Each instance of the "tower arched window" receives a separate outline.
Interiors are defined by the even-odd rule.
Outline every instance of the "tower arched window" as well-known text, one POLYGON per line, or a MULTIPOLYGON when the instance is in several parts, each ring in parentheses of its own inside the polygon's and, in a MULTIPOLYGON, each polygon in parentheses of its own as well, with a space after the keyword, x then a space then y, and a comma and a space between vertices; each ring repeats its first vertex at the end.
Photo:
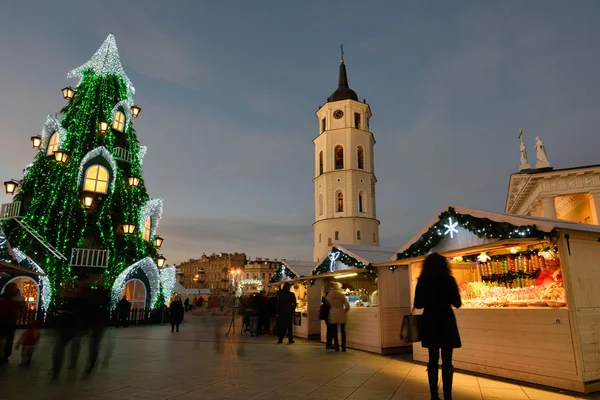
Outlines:
POLYGON ((112 129, 122 132, 124 131, 125 123, 125 116, 123 112, 118 110, 115 114, 113 122, 112 129))
POLYGON ((336 203, 336 208, 337 212, 343 212, 344 208, 344 202, 343 193, 341 192, 337 192, 336 197, 337 205, 336 203))
POLYGON ((319 175, 323 174, 324 164, 323 155, 323 151, 320 151, 319 154, 319 175))
POLYGON ((107 169, 101 165, 93 165, 88 167, 85 173, 84 189, 85 191, 106 194, 108 189, 109 174, 107 169))
POLYGON ((47 150, 47 154, 48 156, 52 156, 56 150, 57 151, 59 149, 59 145, 60 139, 58 132, 54 132, 50 138, 48 143, 47 150))
POLYGON ((142 236, 145 241, 150 241, 151 229, 151 219, 152 218, 148 217, 144 225, 142 236))
POLYGON ((339 240, 339 231, 335 231, 334 238, 334 240, 339 240))
POLYGON ((362 146, 358 146, 357 149, 357 161, 358 169, 364 170, 364 149, 362 146))
POLYGON ((318 208, 319 216, 323 215, 324 211, 323 204, 323 194, 319 194, 318 203, 318 208))
POLYGON ((364 191, 360 191, 359 194, 358 200, 358 204, 359 212, 365 212, 366 207, 365 202, 365 195, 364 191))
POLYGON ((342 146, 341 145, 337 145, 334 149, 335 168, 336 170, 343 169, 344 167, 344 151, 342 146))

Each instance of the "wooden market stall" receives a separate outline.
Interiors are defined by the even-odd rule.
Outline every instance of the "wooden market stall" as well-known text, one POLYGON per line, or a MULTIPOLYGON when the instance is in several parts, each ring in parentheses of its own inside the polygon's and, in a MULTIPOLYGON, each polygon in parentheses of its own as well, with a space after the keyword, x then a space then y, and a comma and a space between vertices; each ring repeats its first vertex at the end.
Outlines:
POLYGON ((319 309, 310 308, 309 305, 315 302, 309 302, 309 297, 315 293, 308 285, 308 278, 314 267, 315 262, 290 260, 282 260, 282 264, 270 280, 270 287, 275 286, 278 290, 285 281, 291 284, 291 291, 295 294, 297 301, 297 306, 294 319, 293 330, 294 336, 307 339, 318 339, 320 336, 320 322, 318 318, 319 309))
MULTIPOLYGON (((437 252, 447 257, 461 294, 463 307, 455 311, 463 347, 454 351, 454 368, 490 375, 518 380, 584 393, 600 390, 600 227, 566 221, 495 213, 457 207, 449 207, 397 252, 396 261, 379 264, 380 268, 409 266, 412 299, 425 255, 437 252)), ((412 346, 415 361, 427 362, 427 352, 418 342, 412 346)))
MULTIPOLYGON (((320 307, 322 296, 326 295, 330 282, 339 281, 351 307, 347 317, 346 331, 347 337, 347 347, 384 354, 410 351, 410 346, 400 340, 400 326, 404 315, 410 312, 410 305, 408 268, 390 268, 378 270, 372 265, 389 259, 395 254, 394 250, 371 246, 335 245, 321 263, 315 268, 310 284, 318 295, 309 297, 309 307, 320 307)), ((322 342, 326 341, 326 324, 322 320, 320 332, 322 342)))

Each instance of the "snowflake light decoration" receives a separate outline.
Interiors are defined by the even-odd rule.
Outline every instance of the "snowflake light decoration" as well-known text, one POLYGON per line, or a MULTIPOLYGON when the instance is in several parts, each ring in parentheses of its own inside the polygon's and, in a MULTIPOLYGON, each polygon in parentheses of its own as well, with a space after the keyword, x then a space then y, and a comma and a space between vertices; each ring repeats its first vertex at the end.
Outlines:
POLYGON ((458 233, 458 230, 455 228, 458 226, 458 222, 452 222, 452 218, 450 217, 448 220, 448 224, 444 224, 443 226, 447 229, 444 234, 445 235, 450 234, 451 239, 453 239, 453 235, 454 233, 458 233))
MULTIPOLYGON (((39 278, 41 285, 40 289, 40 293, 41 303, 42 309, 47 310, 50 305, 52 298, 51 288, 49 278, 45 275, 41 275, 39 278)), ((33 271, 38 273, 45 274, 42 268, 34 262, 31 258, 27 256, 17 248, 13 248, 13 251, 20 265, 33 270, 33 271)))
POLYGON ((67 78, 78 78, 82 79, 84 70, 92 69, 98 76, 111 73, 119 75, 126 83, 128 92, 128 96, 131 100, 133 94, 135 94, 135 89, 125 72, 122 66, 114 37, 112 32, 105 40, 101 46, 88 62, 79 67, 74 69, 68 73, 67 78))

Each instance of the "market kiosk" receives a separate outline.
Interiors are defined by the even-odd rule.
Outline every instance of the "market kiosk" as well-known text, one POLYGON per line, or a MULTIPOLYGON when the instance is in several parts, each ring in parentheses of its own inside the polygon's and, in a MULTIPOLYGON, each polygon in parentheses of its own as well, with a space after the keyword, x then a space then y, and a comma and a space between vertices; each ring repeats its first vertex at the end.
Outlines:
MULTIPOLYGON (((335 245, 321 263, 315 269, 309 285, 320 295, 309 297, 309 308, 318 310, 321 303, 321 297, 325 296, 331 282, 339 281, 351 307, 347 317, 346 331, 347 337, 347 347, 383 354, 411 351, 411 346, 400 340, 400 327, 404 315, 410 312, 409 279, 408 268, 404 267, 399 268, 393 267, 379 270, 372 265, 387 260, 395 254, 395 250, 369 246, 335 245)), ((320 332, 322 342, 326 342, 326 324, 322 320, 320 332)))
POLYGON ((269 286, 279 289, 284 282, 289 282, 291 286, 291 291, 295 294, 297 301, 297 305, 294 316, 293 331, 294 336, 307 339, 318 339, 320 336, 320 322, 318 318, 319 309, 309 309, 309 298, 312 292, 313 296, 320 295, 315 290, 311 290, 308 284, 308 280, 311 272, 314 267, 314 262, 282 260, 281 265, 269 282, 269 286))
MULTIPOLYGON (((411 299, 426 255, 435 251, 447 257, 461 294, 463 307, 455 311, 463 347, 454 351, 454 368, 534 383, 584 393, 600 390, 600 227, 566 221, 495 213, 450 206, 418 234, 405 246, 398 250, 395 261, 379 264, 380 269, 407 265, 410 271, 411 299)), ((427 362, 427 352, 418 342, 413 347, 413 357, 416 361, 427 362)))

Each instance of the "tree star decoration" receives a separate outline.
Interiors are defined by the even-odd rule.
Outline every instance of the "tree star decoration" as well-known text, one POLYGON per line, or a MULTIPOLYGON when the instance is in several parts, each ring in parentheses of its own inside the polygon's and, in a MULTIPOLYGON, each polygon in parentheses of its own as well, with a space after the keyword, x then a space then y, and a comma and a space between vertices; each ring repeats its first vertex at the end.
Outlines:
POLYGON ((333 272, 334 272, 335 264, 337 260, 338 260, 340 256, 340 252, 338 251, 334 253, 329 253, 328 257, 330 261, 330 271, 333 272))
POLYGON ((455 228, 458 226, 458 222, 452 222, 452 218, 450 217, 448 220, 448 224, 444 224, 444 226, 447 230, 445 231, 444 235, 450 234, 451 239, 453 239, 453 235, 454 233, 458 233, 458 230, 455 228))
POLYGON ((477 258, 480 262, 484 263, 490 260, 491 259, 489 255, 485 252, 482 252, 477 258))
POLYGON ((128 77, 123 69, 114 37, 112 32, 105 40, 101 46, 88 62, 79 67, 74 69, 68 73, 67 78, 83 78, 83 70, 92 69, 99 76, 111 73, 119 75, 126 83, 128 91, 128 96, 131 100, 134 93, 135 95, 135 89, 128 77))
MULTIPOLYGON (((40 275, 39 278, 41 284, 40 288, 41 308, 47 311, 52 299, 52 295, 50 283, 49 278, 45 275, 40 275)), ((31 258, 27 256, 17 248, 13 248, 14 253, 20 266, 22 266, 42 274, 45 274, 41 267, 34 262, 31 258)))

